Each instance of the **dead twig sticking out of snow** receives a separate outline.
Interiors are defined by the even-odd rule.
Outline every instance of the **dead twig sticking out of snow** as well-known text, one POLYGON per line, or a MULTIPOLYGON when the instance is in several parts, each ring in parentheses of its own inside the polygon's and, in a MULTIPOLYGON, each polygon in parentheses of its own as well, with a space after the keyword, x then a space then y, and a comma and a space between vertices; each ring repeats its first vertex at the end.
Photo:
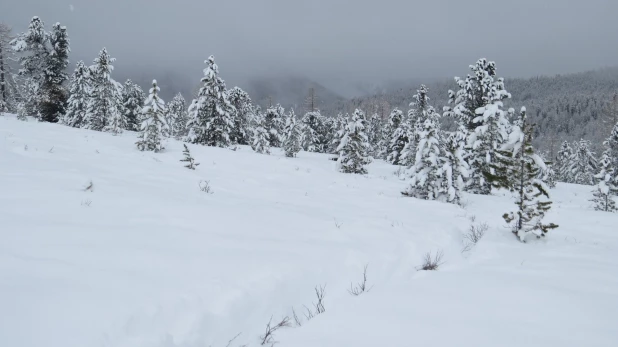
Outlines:
POLYGON ((226 347, 230 347, 233 341, 237 339, 242 333, 243 332, 240 332, 230 340, 228 342, 226 346, 226 347))
POLYGON ((424 271, 433 270, 438 270, 439 266, 441 266, 444 262, 442 261, 443 255, 443 251, 440 250, 436 252, 435 256, 432 257, 432 256, 431 252, 426 253, 424 257, 423 264, 419 270, 426 270, 424 271))
POLYGON ((342 223, 338 223, 336 219, 334 219, 334 222, 337 229, 340 229, 342 225, 342 223))
POLYGON ((314 313, 313 312, 310 308, 305 305, 303 305, 306 311, 304 314, 306 319, 309 320, 310 320, 314 317, 314 313))
POLYGON ((53 153, 54 147, 56 146, 52 146, 50 150, 49 149, 48 153, 53 153))
POLYGON ((366 292, 369 292, 373 286, 368 288, 367 287, 367 275, 368 263, 364 268, 362 281, 358 283, 354 287, 352 283, 350 284, 350 288, 348 291, 351 295, 356 296, 366 292))
POLYGON ((264 335, 260 336, 261 345, 265 345, 267 344, 274 345, 276 341, 274 339, 274 333, 278 330, 282 328, 291 326, 290 322, 290 318, 287 316, 283 317, 279 323, 272 325, 272 315, 266 327, 264 335))
POLYGON ((28 146, 27 143, 24 147, 24 150, 27 151, 28 150, 28 146))
POLYGON ((93 184, 92 179, 84 188, 84 189, 82 190, 87 191, 93 192, 93 184))
POLYGON ((322 313, 325 312, 324 302, 325 292, 326 285, 322 286, 321 284, 319 287, 315 286, 315 291, 317 299, 317 303, 314 304, 315 310, 315 314, 317 315, 322 313))
MULTIPOLYGON (((464 236, 464 241, 465 245, 462 253, 466 252, 472 249, 480 240, 484 236, 485 232, 490 228, 486 223, 475 224, 470 225, 468 232, 464 236)), ((470 218, 471 221, 474 222, 476 218, 470 218)))
POLYGON ((298 327, 302 326, 302 322, 300 318, 298 317, 297 313, 296 313, 294 308, 292 308, 292 312, 294 321, 296 326, 298 327))
POLYGON ((85 207, 90 207, 90 206, 92 202, 92 200, 88 199, 81 201, 81 205, 85 207))
POLYGON ((214 194, 210 185, 210 182, 207 180, 203 180, 199 182, 199 187, 201 191, 206 193, 209 194, 214 194))

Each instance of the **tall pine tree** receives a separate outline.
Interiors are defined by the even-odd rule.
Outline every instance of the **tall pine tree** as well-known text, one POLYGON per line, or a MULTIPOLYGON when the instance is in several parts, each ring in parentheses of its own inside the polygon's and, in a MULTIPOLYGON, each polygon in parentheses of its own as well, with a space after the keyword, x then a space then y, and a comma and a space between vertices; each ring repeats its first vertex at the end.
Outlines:
POLYGON ((250 143, 251 133, 251 123, 254 116, 254 108, 251 100, 248 94, 239 87, 235 87, 228 91, 229 101, 235 109, 235 113, 233 129, 231 134, 232 142, 241 145, 246 145, 250 143))
POLYGON ((130 80, 127 80, 124 84, 122 91, 122 108, 124 116, 126 120, 126 129, 132 131, 140 131, 141 128, 143 101, 147 98, 140 86, 134 83, 130 80))
POLYGON ((181 137, 186 135, 186 130, 188 119, 186 104, 184 97, 179 93, 167 104, 167 111, 166 116, 169 128, 169 135, 173 137, 181 137))
POLYGON ((590 148, 590 142, 586 140, 582 139, 579 142, 575 143, 576 147, 569 163, 569 172, 572 176, 572 183, 586 185, 594 185, 595 181, 594 176, 597 170, 597 161, 593 153, 590 148))
POLYGON ((197 99, 191 106, 189 110, 188 141, 192 143, 218 147, 228 147, 232 142, 230 136, 233 130, 235 109, 229 102, 225 83, 218 75, 220 70, 215 62, 214 56, 210 56, 205 62, 208 66, 204 71, 204 76, 201 80, 203 84, 199 91, 197 99))
POLYGON ((153 85, 149 92, 150 93, 145 102, 145 105, 142 111, 143 119, 139 140, 136 144, 139 150, 144 151, 150 151, 159 152, 164 149, 163 142, 164 133, 167 131, 167 125, 164 118, 166 110, 164 101, 158 96, 160 89, 157 85, 156 80, 153 80, 153 85))
POLYGON ((562 182, 568 183, 572 183, 573 181, 572 175, 570 171, 570 165, 571 159, 573 155, 573 150, 567 140, 562 143, 562 144, 560 149, 557 154, 556 161, 557 179, 562 182))
POLYGON ((302 135, 300 127, 297 122, 296 117, 293 110, 290 110, 290 114, 286 118, 286 122, 285 126, 283 130, 283 139, 282 146, 284 150, 286 157, 296 157, 296 155, 302 148, 302 135))
POLYGON ((618 211, 616 204, 615 198, 618 193, 618 181, 614 178, 616 177, 615 168, 613 165, 611 155, 611 150, 607 149, 603 154, 599 163, 600 165, 600 172, 595 177, 598 182, 593 191, 593 198, 591 201, 595 204, 594 207, 596 211, 614 212, 618 211))
POLYGON ((269 147, 281 147, 282 130, 285 124, 285 116, 283 107, 278 104, 276 106, 272 106, 267 109, 265 115, 264 126, 268 133, 269 147))
POLYGON ((80 128, 84 126, 86 115, 88 100, 90 93, 91 84, 90 77, 90 71, 81 60, 77 64, 71 80, 70 93, 67 110, 62 122, 69 126, 80 128))
POLYGON ((390 140, 386 145, 385 151, 386 153, 386 161, 394 165, 403 165, 405 164, 401 157, 404 152, 404 149, 408 144, 412 135, 411 129, 408 122, 404 119, 403 112, 398 109, 394 109, 389 116, 389 133, 390 129, 394 129, 390 136, 390 140))
POLYGON ((366 127, 366 121, 364 113, 360 110, 356 109, 346 127, 345 132, 340 142, 338 149, 339 154, 338 165, 341 172, 347 173, 366 174, 367 172, 365 165, 371 163, 372 159, 369 154, 371 148, 365 131, 366 127))
POLYGON ((84 127, 88 129, 100 131, 106 130, 110 130, 114 131, 116 124, 120 125, 124 123, 120 120, 124 118, 122 112, 123 110, 121 102, 121 86, 112 78, 111 74, 113 70, 112 63, 116 60, 110 56, 104 47, 98 56, 94 61, 94 65, 90 67, 91 82, 90 95, 88 102, 84 127), (115 124, 111 127, 106 127, 111 123, 115 124))

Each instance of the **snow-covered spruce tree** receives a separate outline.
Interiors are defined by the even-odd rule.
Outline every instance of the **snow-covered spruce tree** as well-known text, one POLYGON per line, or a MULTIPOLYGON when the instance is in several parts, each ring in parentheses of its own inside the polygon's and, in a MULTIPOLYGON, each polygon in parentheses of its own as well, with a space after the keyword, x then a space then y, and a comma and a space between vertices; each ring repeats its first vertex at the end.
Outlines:
POLYGON ((251 126, 250 126, 254 113, 252 102, 248 94, 239 87, 234 87, 228 91, 228 97, 230 102, 235 109, 236 110, 234 120, 234 124, 231 136, 233 143, 242 145, 246 145, 250 143, 251 131, 251 126))
POLYGON ((586 140, 582 139, 576 144, 576 147, 569 164, 569 172, 572 176, 573 183, 585 185, 594 185, 595 181, 594 176, 597 170, 597 161, 593 153, 590 148, 590 142, 586 140))
POLYGON ((169 130, 169 136, 174 137, 181 137, 186 135, 186 128, 188 119, 185 98, 179 93, 167 104, 166 120, 168 124, 169 130))
POLYGON ((70 51, 68 35, 67 36, 66 27, 60 25, 60 23, 56 23, 52 28, 51 32, 48 36, 50 47, 45 66, 44 75, 44 79, 41 90, 40 109, 43 121, 50 122, 56 122, 66 113, 66 106, 69 95, 64 84, 69 79, 66 70, 69 64, 68 55, 70 51))
POLYGON ((230 135, 233 131, 235 108, 229 103, 225 82, 218 76, 219 72, 218 66, 215 62, 214 56, 210 56, 205 62, 208 66, 204 71, 204 76, 201 80, 203 84, 199 91, 196 103, 190 109, 188 126, 189 130, 187 138, 189 142, 197 144, 218 147, 228 147, 232 142, 230 135))
POLYGON ((618 193, 618 181, 616 181, 614 177, 616 176, 611 157, 611 150, 607 149, 602 155, 600 162, 599 161, 600 171, 595 177, 598 181, 598 182, 593 191, 593 199, 591 200, 594 204, 594 209, 598 211, 613 212, 618 211, 616 204, 615 198, 618 193))
POLYGON ((444 186, 442 177, 442 152, 440 146, 440 130, 439 115, 432 108, 428 108, 424 113, 424 119, 423 128, 417 127, 415 136, 418 136, 418 143, 416 147, 417 151, 414 164, 410 167, 409 171, 411 178, 409 188, 401 194, 404 195, 429 200, 439 199, 444 191, 444 186))
POLYGON ((141 87, 130 80, 127 80, 124 84, 122 91, 122 101, 124 118, 126 119, 126 130, 135 131, 139 131, 141 128, 141 113, 143 106, 143 101, 147 98, 141 87))
POLYGON ((517 194, 517 211, 506 213, 502 216, 506 222, 511 224, 512 230, 520 240, 525 242, 526 236, 532 233, 538 237, 545 236, 549 230, 557 228, 557 224, 551 223, 547 224, 543 223, 544 216, 551 207, 552 203, 549 199, 549 189, 545 183, 538 178, 540 171, 544 169, 544 162, 534 151, 532 144, 532 126, 527 125, 525 108, 521 114, 521 121, 513 127, 512 132, 508 142, 502 146, 502 150, 511 150, 513 155, 516 160, 510 171, 515 183, 514 190, 517 194), (515 132, 521 132, 518 136, 515 132))
POLYGON ((305 151, 322 153, 327 150, 327 145, 324 135, 327 131, 324 127, 323 122, 323 118, 319 111, 309 111, 302 117, 301 122, 303 130, 303 148, 305 151))
POLYGON ((611 161, 611 164, 614 169, 614 171, 612 175, 612 179, 616 182, 618 182, 618 123, 616 123, 612 130, 608 139, 604 143, 607 147, 609 151, 609 157, 611 161))
POLYGON ((283 137, 282 146, 284 150, 286 157, 296 157, 296 155, 302 148, 302 135, 300 127, 297 123, 295 114, 292 108, 289 115, 286 118, 286 122, 285 126, 283 130, 283 137))
POLYGON ((12 30, 9 26, 3 23, 0 23, 0 113, 5 112, 9 112, 13 113, 17 111, 17 105, 21 98, 17 78, 13 70, 13 62, 18 60, 15 53, 10 43, 13 39, 12 30))
MULTIPOLYGON (((328 153, 333 154, 338 154, 337 149, 340 143, 340 141, 343 136, 345 132, 345 128, 347 124, 347 120, 349 117, 349 115, 344 116, 343 114, 339 113, 331 123, 330 128, 330 137, 328 153)), ((336 158, 332 159, 336 161, 336 158)))
POLYGON ((408 122, 404 119, 402 111, 396 108, 391 113, 389 117, 389 126, 397 126, 391 134, 390 140, 386 145, 385 151, 386 153, 386 161, 394 165, 403 165, 404 163, 401 159, 403 151, 406 146, 410 141, 412 133, 408 122))
POLYGON ((143 117, 139 139, 139 141, 135 143, 140 151, 150 151, 159 152, 164 149, 162 142, 167 126, 164 116, 166 111, 164 102, 158 95, 160 89, 157 85, 156 80, 153 80, 153 85, 149 92, 150 93, 144 104, 145 105, 142 111, 143 117))
POLYGON ((569 141, 564 141, 557 155, 556 160, 557 179, 562 182, 569 183, 573 182, 572 174, 570 172, 570 162, 573 155, 573 150, 568 142, 569 141))
POLYGON ((258 153, 266 154, 270 154, 270 149, 269 134, 264 125, 265 121, 264 119, 264 115, 260 113, 256 114, 253 121, 252 136, 252 141, 251 146, 254 151, 258 153))
POLYGON ((385 121, 383 126, 381 130, 380 141, 378 144, 378 149, 377 158, 386 159, 388 155, 388 147, 395 131, 400 125, 403 120, 403 115, 402 111, 394 112, 399 109, 395 109, 389 116, 388 120, 385 121))
POLYGON ((40 18, 36 16, 32 18, 27 31, 19 35, 10 42, 15 52, 20 53, 19 61, 21 68, 18 74, 25 79, 24 98, 20 106, 22 113, 34 116, 40 120, 42 120, 40 105, 42 98, 43 85, 45 81, 45 73, 46 65, 49 54, 49 49, 47 45, 49 38, 49 34, 45 31, 43 22, 40 18))
POLYGON ((276 106, 272 106, 267 109, 265 115, 264 122, 264 126, 268 133, 268 138, 270 147, 281 147, 281 140, 283 127, 285 124, 285 113, 284 109, 281 105, 277 104, 276 106))
POLYGON ((98 131, 109 130, 115 130, 115 127, 107 127, 109 123, 114 123, 121 126, 124 122, 120 119, 124 118, 122 113, 123 109, 121 102, 121 88, 111 75, 113 68, 112 63, 116 60, 110 56, 104 47, 98 56, 94 61, 94 65, 90 66, 91 85, 86 114, 85 128, 98 131))
POLYGON ((81 128, 84 124, 86 117, 86 113, 89 95, 90 95, 90 79, 89 70, 83 62, 84 61, 79 61, 77 64, 71 80, 70 91, 70 96, 68 100, 68 105, 66 113, 62 119, 62 123, 72 127, 81 128))
POLYGON ((340 171, 346 173, 366 174, 367 172, 364 166, 371 163, 372 159, 369 154, 370 146, 368 142, 368 138, 365 132, 366 124, 365 114, 361 110, 356 109, 347 125, 343 136, 337 149, 339 153, 338 166, 340 171))
POLYGON ((184 148, 183 152, 184 158, 179 161, 188 163, 184 166, 191 170, 195 170, 195 167, 200 165, 201 164, 195 162, 195 160, 191 155, 189 149, 186 144, 183 144, 184 148))
POLYGON ((469 168, 466 160, 467 152, 466 147, 467 129, 460 126, 456 131, 449 133, 444 138, 442 142, 443 157, 441 159, 441 167, 442 187, 445 194, 446 192, 446 200, 452 203, 459 204, 461 200, 461 192, 465 190, 466 181, 469 174, 469 168))
POLYGON ((368 133, 369 143, 371 147, 371 155, 376 158, 382 152, 380 149, 380 145, 382 142, 382 124, 383 126, 382 118, 375 112, 371 117, 368 122, 368 133))

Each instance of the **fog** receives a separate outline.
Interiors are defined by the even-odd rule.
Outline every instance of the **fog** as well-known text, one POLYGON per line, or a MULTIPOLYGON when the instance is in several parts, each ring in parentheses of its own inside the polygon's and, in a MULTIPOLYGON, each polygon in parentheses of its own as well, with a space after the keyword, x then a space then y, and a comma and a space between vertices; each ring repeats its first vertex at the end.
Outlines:
POLYGON ((47 28, 57 21, 67 26, 72 48, 71 63, 82 59, 89 64, 103 46, 107 47, 112 56, 117 58, 116 71, 124 75, 178 76, 179 80, 199 82, 206 57, 213 54, 228 85, 244 85, 251 79, 264 77, 303 76, 320 83, 344 95, 353 95, 362 89, 356 87, 379 85, 391 80, 443 78, 467 73, 467 66, 482 57, 497 61, 500 76, 520 77, 573 72, 618 65, 618 21, 614 19, 618 9, 617 0, 526 0, 512 1, 478 0, 411 1, 323 0, 304 1, 276 0, 197 1, 191 0, 109 0, 105 1, 79 0, 0 0, 0 20, 12 26, 15 32, 25 31, 31 17, 37 15, 45 21, 47 28))

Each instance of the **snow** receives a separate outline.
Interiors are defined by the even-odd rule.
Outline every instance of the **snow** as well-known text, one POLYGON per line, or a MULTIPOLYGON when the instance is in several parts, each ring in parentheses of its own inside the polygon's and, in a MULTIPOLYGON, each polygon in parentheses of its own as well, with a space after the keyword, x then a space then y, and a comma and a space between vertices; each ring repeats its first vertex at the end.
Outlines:
POLYGON ((400 193, 408 185, 393 174, 397 167, 377 160, 367 166, 369 175, 340 174, 329 155, 300 152, 297 158, 287 158, 276 148, 270 156, 256 154, 246 145, 237 150, 187 145, 199 166, 195 171, 183 168, 182 143, 170 139, 163 153, 140 152, 135 148, 136 134, 128 131, 118 136, 35 121, 22 122, 9 115, 0 117, 0 345, 15 347, 123 347, 127 346, 170 347, 224 346, 239 333, 230 346, 257 346, 268 319, 291 315, 292 307, 302 316, 303 326, 276 331, 278 346, 481 346, 615 346, 618 339, 615 317, 618 307, 618 215, 591 210, 591 187, 559 183, 552 192, 554 204, 546 219, 561 225, 545 239, 521 244, 504 225, 501 215, 515 207, 511 197, 462 194, 468 207, 402 197, 400 193), (473 218, 490 226, 484 238, 469 251, 462 254, 464 235, 473 218), (307 322, 300 312, 314 301, 314 286, 326 284, 325 312, 307 322), (443 250, 445 263, 435 272, 416 271, 425 252, 443 250), (359 281, 366 263, 371 291, 355 297, 348 294, 350 283, 359 281), (198 184, 208 179, 215 194, 200 192, 198 184), (92 180, 93 192, 83 189, 92 180))

